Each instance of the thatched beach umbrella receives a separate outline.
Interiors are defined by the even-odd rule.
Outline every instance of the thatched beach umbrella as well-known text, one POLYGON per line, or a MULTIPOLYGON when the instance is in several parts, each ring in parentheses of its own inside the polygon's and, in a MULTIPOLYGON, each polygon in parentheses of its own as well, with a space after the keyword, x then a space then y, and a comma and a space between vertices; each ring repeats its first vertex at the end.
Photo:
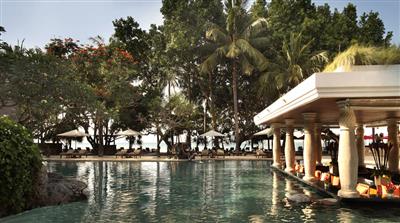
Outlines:
POLYGON ((140 132, 134 131, 136 130, 128 129, 127 130, 120 132, 115 135, 120 136, 127 136, 125 137, 132 136, 136 136, 140 135, 140 132))
MULTIPOLYGON (((128 129, 127 130, 120 132, 115 135, 120 136, 125 136, 126 138, 133 137, 140 135, 141 135, 140 132, 134 131, 136 130, 128 129)), ((131 147, 131 140, 128 139, 129 143, 129 150, 131 147)))
MULTIPOLYGON (((214 130, 211 130, 207 132, 202 134, 202 135, 199 136, 203 137, 225 137, 225 135, 214 130)), ((212 140, 211 139, 211 149, 213 145, 212 140)))
MULTIPOLYGON (((269 146, 270 148, 269 144, 270 145, 269 141, 272 134, 273 134, 273 130, 272 128, 269 128, 262 130, 254 134, 253 137, 256 136, 266 136, 268 145, 268 149, 270 149, 269 146)), ((264 145, 262 142, 262 147, 264 150, 264 145)))
POLYGON ((61 138, 67 138, 75 140, 75 150, 76 148, 76 142, 77 140, 87 136, 89 136, 89 134, 87 134, 76 129, 77 130, 73 130, 56 135, 61 138))

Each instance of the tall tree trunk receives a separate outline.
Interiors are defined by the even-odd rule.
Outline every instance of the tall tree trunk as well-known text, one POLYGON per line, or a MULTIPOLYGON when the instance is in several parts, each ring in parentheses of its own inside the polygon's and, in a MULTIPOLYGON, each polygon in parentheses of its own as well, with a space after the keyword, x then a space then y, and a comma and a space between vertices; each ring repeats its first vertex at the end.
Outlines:
POLYGON ((212 89, 212 76, 210 71, 208 79, 209 83, 208 82, 209 88, 209 99, 210 111, 212 118, 211 116, 212 120, 212 128, 215 129, 216 129, 216 118, 215 114, 214 103, 212 89))
POLYGON ((235 129, 235 135, 236 151, 239 151, 240 147, 239 136, 239 119, 238 114, 239 116, 238 105, 238 97, 237 77, 237 63, 235 59, 233 62, 232 79, 233 97, 234 107, 234 111, 235 129))
POLYGON ((190 149, 192 148, 191 145, 192 144, 191 139, 191 130, 188 130, 188 132, 186 138, 186 142, 187 142, 190 149))
POLYGON ((159 135, 159 130, 157 126, 156 130, 156 134, 157 138, 156 136, 157 142, 157 146, 156 144, 157 148, 156 146, 157 156, 160 157, 160 145, 159 147, 160 142, 159 135))
POLYGON ((169 80, 168 82, 168 99, 170 99, 171 95, 171 84, 169 80))
POLYGON ((207 124, 207 107, 208 101, 206 98, 205 105, 205 106, 203 110, 204 110, 203 117, 203 131, 206 132, 207 126, 206 128, 207 124))
POLYGON ((103 156, 104 152, 103 144, 104 146, 103 137, 103 128, 102 123, 103 122, 99 121, 99 128, 98 126, 99 134, 99 147, 98 154, 99 156, 103 156))

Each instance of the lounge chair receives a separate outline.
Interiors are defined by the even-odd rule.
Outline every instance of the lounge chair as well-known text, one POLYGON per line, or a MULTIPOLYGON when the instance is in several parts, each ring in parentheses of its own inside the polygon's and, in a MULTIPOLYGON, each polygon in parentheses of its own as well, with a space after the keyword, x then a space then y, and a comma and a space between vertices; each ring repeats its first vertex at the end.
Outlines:
POLYGON ((137 157, 141 158, 141 151, 142 153, 141 149, 137 149, 133 151, 126 154, 126 157, 131 157, 136 158, 134 157, 138 158, 137 157))
POLYGON ((257 150, 256 153, 256 158, 260 158, 265 157, 267 158, 268 156, 269 155, 265 152, 261 150, 257 150))
POLYGON ((209 152, 206 148, 205 150, 202 150, 200 154, 200 157, 207 156, 205 157, 209 157, 209 152))
POLYGON ((119 156, 122 158, 128 154, 126 153, 128 153, 126 149, 123 149, 119 151, 115 154, 117 159, 118 155, 119 156))
POLYGON ((86 156, 87 158, 88 152, 87 150, 78 150, 78 153, 76 155, 77 157, 82 158, 82 156, 86 156))
POLYGON ((221 156, 224 158, 225 158, 225 154, 224 150, 220 149, 218 149, 216 153, 216 157, 221 156))
POLYGON ((76 154, 74 150, 72 149, 70 149, 66 152, 62 152, 60 153, 60 157, 61 159, 63 155, 67 158, 73 158, 75 155, 76 154))

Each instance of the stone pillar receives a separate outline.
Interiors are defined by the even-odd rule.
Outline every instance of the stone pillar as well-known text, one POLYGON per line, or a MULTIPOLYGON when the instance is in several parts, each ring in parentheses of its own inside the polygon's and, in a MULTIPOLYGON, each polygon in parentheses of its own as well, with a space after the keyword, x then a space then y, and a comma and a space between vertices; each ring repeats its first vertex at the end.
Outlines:
POLYGON ((305 175, 302 180, 309 181, 315 181, 316 159, 315 161, 316 154, 315 156, 314 129, 314 124, 317 116, 316 113, 305 113, 303 114, 304 122, 304 134, 305 132, 304 141, 304 148, 303 153, 304 167, 305 175))
POLYGON ((280 168, 281 166, 280 155, 281 157, 281 149, 280 136, 281 138, 280 129, 280 124, 276 123, 274 123, 270 125, 273 129, 273 166, 280 168))
POLYGON ((285 122, 286 126, 286 130, 285 149, 285 156, 286 166, 285 171, 288 172, 292 172, 294 171, 295 161, 295 150, 293 133, 294 129, 293 128, 294 120, 292 119, 286 119, 285 122))
POLYGON ((315 151, 316 159, 316 165, 322 165, 322 161, 321 163, 322 157, 322 151, 321 134, 321 128, 322 128, 320 123, 316 123, 315 125, 314 132, 315 145, 316 153, 315 151))
POLYGON ((356 188, 358 173, 358 154, 355 141, 355 135, 354 130, 356 122, 355 112, 353 111, 347 101, 339 101, 337 103, 340 110, 339 120, 340 132, 338 155, 339 176, 340 178, 341 189, 338 192, 338 196, 342 197, 349 198, 359 197, 359 193, 357 192, 356 188))
POLYGON ((393 146, 389 154, 388 167, 389 171, 397 173, 399 172, 399 152, 398 135, 398 131, 397 120, 395 119, 388 119, 387 122, 388 139, 388 143, 391 143, 393 146))
POLYGON ((358 154, 358 167, 361 168, 365 168, 364 157, 365 148, 364 139, 364 128, 363 124, 359 123, 357 123, 356 132, 356 143, 358 154))

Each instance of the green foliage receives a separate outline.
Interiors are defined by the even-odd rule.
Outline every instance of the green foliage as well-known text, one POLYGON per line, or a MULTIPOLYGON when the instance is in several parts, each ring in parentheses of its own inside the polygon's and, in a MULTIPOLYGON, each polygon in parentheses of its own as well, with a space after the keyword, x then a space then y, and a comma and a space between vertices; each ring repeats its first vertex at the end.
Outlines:
POLYGON ((0 173, 0 214, 11 214, 19 212, 26 209, 31 197, 33 196, 33 187, 37 174, 41 167, 41 158, 38 147, 34 144, 32 138, 27 129, 4 116, 0 118, 0 173))
POLYGON ((254 19, 261 18, 265 18, 267 15, 267 11, 266 7, 267 5, 266 0, 255 0, 253 4, 250 9, 250 13, 253 18, 254 19))
POLYGON ((204 73, 212 73, 220 65, 225 65, 227 62, 232 64, 232 86, 234 111, 235 127, 236 149, 239 149, 240 143, 239 117, 238 92, 238 73, 243 74, 250 75, 255 71, 265 71, 267 67, 267 60, 263 54, 258 49, 251 45, 254 40, 261 36, 265 30, 266 26, 266 22, 264 18, 260 18, 253 20, 247 13, 245 9, 246 1, 226 1, 225 3, 227 12, 226 29, 222 29, 218 26, 212 23, 206 33, 206 38, 215 44, 215 50, 204 61, 201 65, 201 71, 204 73))
POLYGON ((319 52, 312 52, 310 49, 313 41, 304 42, 302 33, 296 34, 292 33, 289 40, 283 42, 282 49, 275 59, 273 61, 277 64, 272 64, 271 69, 260 76, 259 81, 259 94, 270 94, 278 96, 290 90, 312 74, 320 71, 323 66, 328 60, 327 54, 325 51, 319 52), (276 84, 271 85, 271 82, 276 84))
POLYGON ((0 82, 0 107, 16 107, 16 112, 14 115, 17 121, 25 126, 33 133, 35 138, 47 139, 55 133, 56 127, 61 121, 58 116, 63 109, 67 110, 72 108, 80 112, 84 102, 90 95, 82 84, 76 80, 73 74, 69 63, 63 59, 43 52, 39 49, 30 49, 28 50, 21 46, 12 47, 4 46, 0 52, 0 60, 3 66, 0 67, 0 76, 4 81, 0 82))
POLYGON ((384 25, 382 21, 379 17, 379 13, 375 12, 370 12, 367 14, 368 13, 363 13, 363 14, 360 18, 359 25, 360 23, 360 31, 359 43, 368 45, 381 46, 383 45, 388 46, 390 43, 391 38, 393 34, 392 32, 388 32, 388 33, 384 39, 385 30, 384 25))
POLYGON ((344 70, 350 70, 352 65, 381 65, 396 64, 400 64, 400 47, 394 46, 388 48, 382 47, 369 47, 356 45, 350 46, 350 48, 336 56, 334 60, 329 64, 325 67, 324 72, 330 72, 334 71, 341 66, 344 70))

